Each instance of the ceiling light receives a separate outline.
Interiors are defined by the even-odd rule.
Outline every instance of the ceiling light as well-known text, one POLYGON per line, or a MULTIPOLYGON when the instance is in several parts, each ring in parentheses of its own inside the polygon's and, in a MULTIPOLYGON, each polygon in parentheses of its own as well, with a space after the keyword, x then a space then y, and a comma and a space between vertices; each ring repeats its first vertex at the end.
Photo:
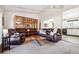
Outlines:
POLYGON ((63 8, 65 6, 61 5, 51 5, 50 8, 63 8))

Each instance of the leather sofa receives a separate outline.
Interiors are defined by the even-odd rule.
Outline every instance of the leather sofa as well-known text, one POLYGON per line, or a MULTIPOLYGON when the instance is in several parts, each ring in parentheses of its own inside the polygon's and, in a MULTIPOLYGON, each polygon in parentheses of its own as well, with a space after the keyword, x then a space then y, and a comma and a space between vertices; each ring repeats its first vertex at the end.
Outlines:
POLYGON ((53 30, 46 30, 48 29, 44 30, 46 29, 42 30, 46 32, 42 34, 43 33, 38 32, 37 34, 41 36, 46 37, 46 40, 53 42, 59 42, 57 41, 61 40, 61 29, 57 29, 56 33, 55 33, 52 35, 50 35, 50 33, 51 31, 54 32, 53 30))
POLYGON ((25 40, 25 33, 19 32, 14 29, 8 29, 10 41, 9 44, 12 45, 18 45, 22 44, 25 40))

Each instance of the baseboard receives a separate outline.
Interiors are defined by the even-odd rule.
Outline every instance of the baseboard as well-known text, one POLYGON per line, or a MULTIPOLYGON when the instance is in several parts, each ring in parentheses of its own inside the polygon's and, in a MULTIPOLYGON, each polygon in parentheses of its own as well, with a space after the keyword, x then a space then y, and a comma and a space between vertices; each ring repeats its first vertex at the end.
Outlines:
POLYGON ((70 36, 79 37, 79 35, 72 35, 68 34, 65 36, 70 36))

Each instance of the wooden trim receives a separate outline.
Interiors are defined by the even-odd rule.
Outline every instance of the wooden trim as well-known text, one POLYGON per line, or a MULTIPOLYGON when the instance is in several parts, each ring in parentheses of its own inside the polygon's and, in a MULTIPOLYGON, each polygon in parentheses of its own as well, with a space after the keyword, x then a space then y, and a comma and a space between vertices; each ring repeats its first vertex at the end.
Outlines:
POLYGON ((79 35, 74 35, 70 34, 72 35, 68 34, 65 36, 70 36, 79 37, 79 35))

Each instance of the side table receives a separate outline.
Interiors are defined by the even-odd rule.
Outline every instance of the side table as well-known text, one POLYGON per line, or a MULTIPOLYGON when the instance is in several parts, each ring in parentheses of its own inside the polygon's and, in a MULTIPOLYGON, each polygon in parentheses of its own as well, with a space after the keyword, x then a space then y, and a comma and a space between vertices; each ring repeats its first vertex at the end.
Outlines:
POLYGON ((9 45, 10 40, 9 36, 5 36, 7 37, 2 37, 2 52, 8 49, 9 51, 10 49, 10 43, 9 45))

